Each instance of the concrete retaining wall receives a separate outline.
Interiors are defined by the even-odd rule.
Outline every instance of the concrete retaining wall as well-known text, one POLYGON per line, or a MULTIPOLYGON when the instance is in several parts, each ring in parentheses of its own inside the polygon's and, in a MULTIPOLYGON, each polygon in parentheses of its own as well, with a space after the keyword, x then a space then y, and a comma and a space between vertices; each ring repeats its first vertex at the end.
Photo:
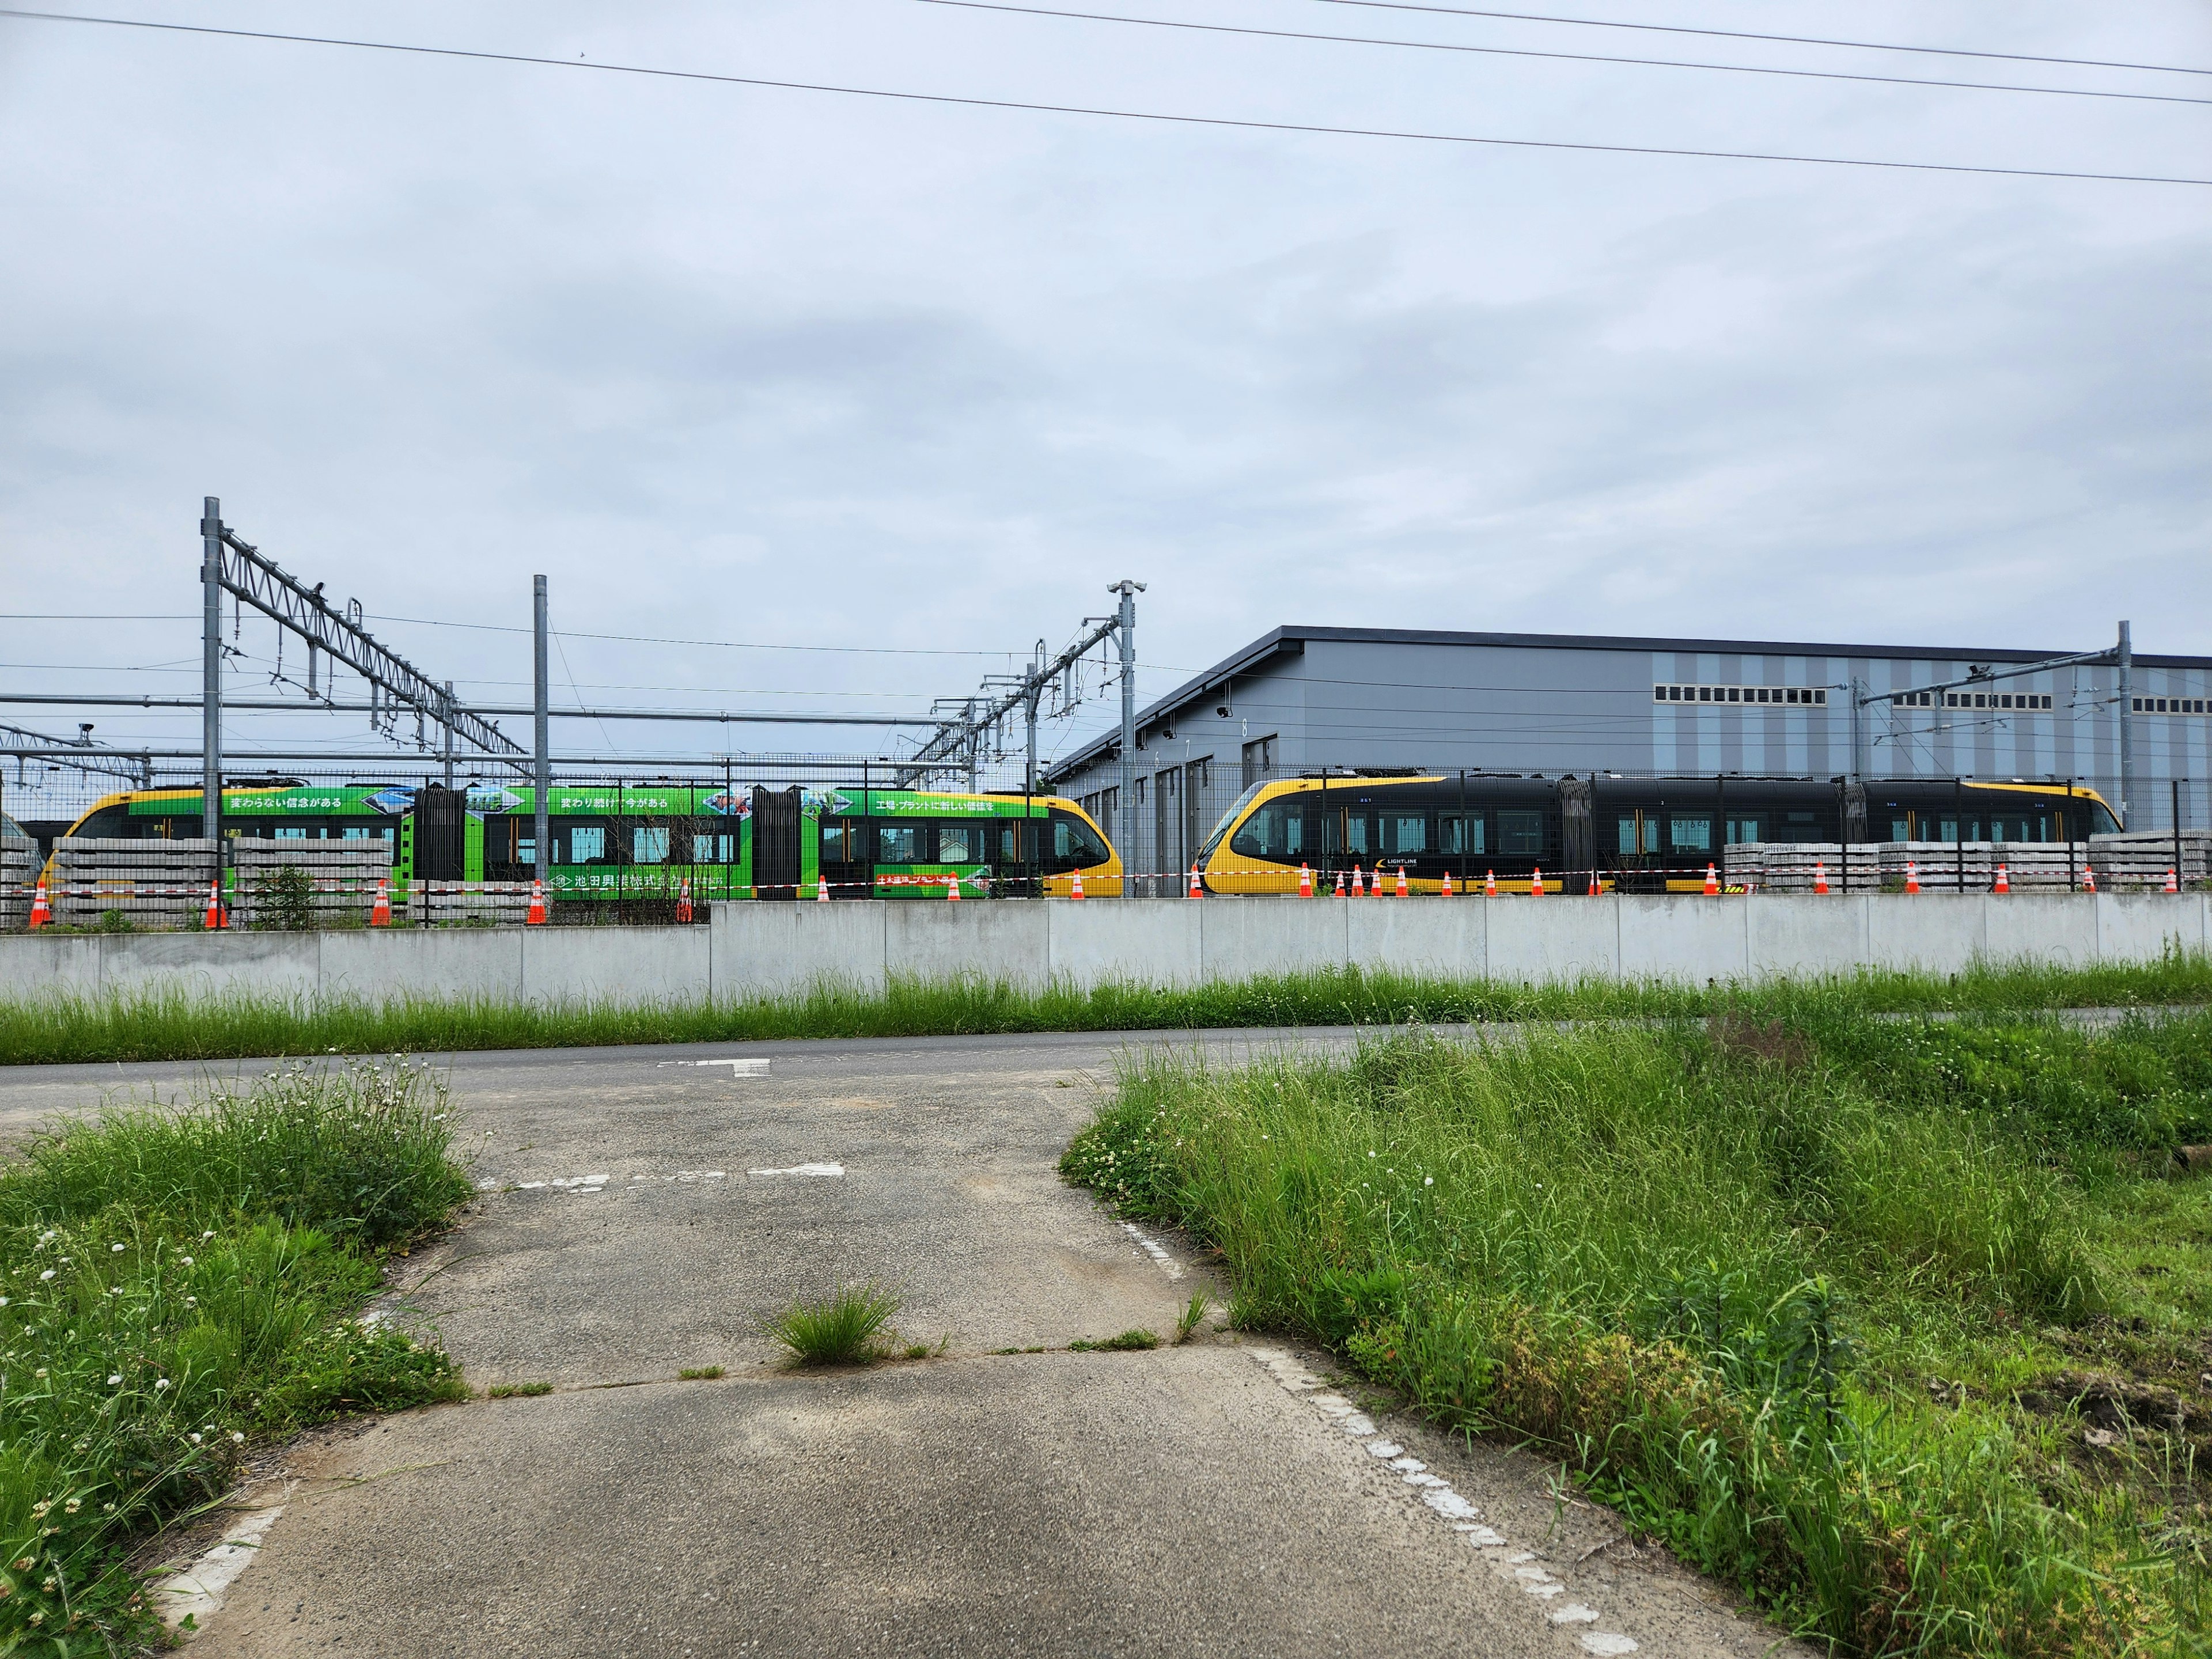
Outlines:
POLYGON ((1238 898, 1065 902, 719 903, 708 927, 352 931, 312 933, 25 936, 0 937, 0 999, 21 1000, 52 992, 245 991, 289 997, 477 996, 539 1002, 691 1000, 782 994, 827 981, 880 991, 889 974, 927 979, 988 975, 1035 986, 1059 979, 1084 988, 1115 979, 1182 985, 1344 963, 1437 975, 1527 981, 1618 977, 1705 981, 1849 971, 1861 966, 1955 971, 1978 961, 2030 960, 2056 965, 2154 962, 2166 951, 2212 949, 2212 895, 1929 895, 1708 897, 1686 896, 1435 900, 1238 898))

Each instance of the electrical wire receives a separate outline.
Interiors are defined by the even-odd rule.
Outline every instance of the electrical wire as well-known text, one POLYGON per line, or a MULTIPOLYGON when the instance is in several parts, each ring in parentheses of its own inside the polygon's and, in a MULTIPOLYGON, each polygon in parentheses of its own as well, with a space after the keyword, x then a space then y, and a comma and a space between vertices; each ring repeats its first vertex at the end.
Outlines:
POLYGON ((1139 121, 1160 125, 1309 136, 1367 138, 1507 149, 1748 161, 1899 172, 2212 188, 2212 178, 1891 160, 1791 153, 1540 139, 1225 117, 900 90, 551 58, 530 54, 0 8, 0 17, 123 27, 210 37, 319 46, 470 61, 508 64, 929 105, 1139 121))
POLYGON ((956 9, 1176 29, 1207 33, 1614 65, 1666 68, 1903 86, 2209 106, 2212 98, 2164 94, 1912 77, 1785 67, 1674 60, 1432 41, 1395 40, 1058 9, 1001 3, 998 0, 919 0, 919 3, 956 9))
POLYGON ((1773 43, 1822 46, 2161 73, 2212 76, 2212 69, 1893 43, 1757 33, 1686 26, 1522 13, 1418 3, 1412 0, 1320 0, 1320 3, 1380 9, 1650 32, 1773 43))

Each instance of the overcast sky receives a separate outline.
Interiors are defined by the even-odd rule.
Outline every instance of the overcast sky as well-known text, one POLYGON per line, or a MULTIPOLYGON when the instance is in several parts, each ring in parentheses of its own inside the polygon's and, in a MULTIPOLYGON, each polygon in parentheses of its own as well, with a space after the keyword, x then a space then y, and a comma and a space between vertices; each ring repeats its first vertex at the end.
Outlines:
MULTIPOLYGON (((0 690, 196 688, 199 498, 289 568, 383 617, 526 628, 532 572, 551 580, 557 700, 795 708, 925 707, 1008 659, 623 645, 587 633, 920 653, 1056 649, 1122 574, 1147 581, 1139 632, 1147 696, 1281 622, 2093 648, 2129 615, 2140 652, 2212 653, 2212 189, 1524 149, 1148 124, 238 40, 0 19, 0 499, 11 610, 173 616, 149 623, 0 622, 0 690)), ((117 15, 956 95, 1434 133, 2212 178, 2212 106, 1808 80, 1201 33, 886 0, 628 6, 114 1, 117 15)), ((1291 0, 1091 0, 1130 15, 1431 41, 2212 97, 2212 77, 1723 40, 1291 0)), ((2212 9, 2195 0, 1856 4, 1592 0, 1589 15, 2212 69, 2212 9)), ((527 701, 527 635, 377 620, 375 630, 471 696, 527 701)), ((126 742, 195 739, 192 719, 21 709, 0 718, 126 742)), ((560 727, 562 750, 720 748, 709 728, 560 727)), ((239 719, 234 744, 278 735, 362 747, 360 719, 239 719)), ((881 737, 754 728, 736 746, 882 750, 881 737)), ((273 629, 247 622, 241 688, 270 667, 273 629)), ((1064 752, 1114 715, 1103 699, 1046 739, 1064 752)))

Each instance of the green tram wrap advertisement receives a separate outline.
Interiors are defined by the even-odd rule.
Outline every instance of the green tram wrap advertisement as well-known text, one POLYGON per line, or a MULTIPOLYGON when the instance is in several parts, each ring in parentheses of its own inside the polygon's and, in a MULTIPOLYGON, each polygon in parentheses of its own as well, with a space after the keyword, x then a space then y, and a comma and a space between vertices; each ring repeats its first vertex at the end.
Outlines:
MULTIPOLYGON (((1076 804, 1060 797, 848 787, 725 788, 716 785, 556 784, 548 799, 550 900, 572 902, 674 901, 688 882, 693 900, 814 896, 825 878, 835 897, 944 897, 957 881, 962 897, 1068 892, 1077 870, 1100 897, 1119 891, 1119 864, 1100 829, 1076 804)), ((383 839, 392 842, 395 899, 414 881, 526 882, 536 873, 535 787, 480 783, 449 791, 437 785, 358 784, 225 787, 224 835, 323 842, 383 839)), ((200 791, 156 790, 108 798, 73 827, 72 835, 149 838, 195 837, 200 834, 200 791)))

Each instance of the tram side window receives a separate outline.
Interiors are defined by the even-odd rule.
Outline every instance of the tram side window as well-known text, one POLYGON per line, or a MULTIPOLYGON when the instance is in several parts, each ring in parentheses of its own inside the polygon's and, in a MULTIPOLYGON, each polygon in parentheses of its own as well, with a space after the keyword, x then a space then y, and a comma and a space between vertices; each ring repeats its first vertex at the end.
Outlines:
POLYGON ((1366 854, 1370 849, 1370 814, 1356 810, 1346 813, 1344 821, 1345 836, 1345 852, 1354 854, 1366 854))
POLYGON ((1676 815, 1669 817, 1669 847, 1671 851, 1707 853, 1712 851, 1712 821, 1710 817, 1687 817, 1676 815))
POLYGON ((1382 821, 1383 835, 1380 850, 1391 854, 1411 855, 1425 853, 1428 848, 1428 823, 1425 815, 1394 812, 1384 813, 1382 821))
POLYGON ((1741 817, 1731 815, 1727 820, 1726 831, 1729 844, 1735 845, 1764 842, 1765 838, 1764 832, 1764 820, 1757 817, 1741 817))
POLYGON ((961 864, 974 861, 973 849, 975 840, 971 826, 966 823, 947 822, 938 825, 939 847, 937 862, 947 864, 961 864))
POLYGON ((566 861, 572 865, 603 864, 608 861, 606 828, 602 825, 578 825, 569 828, 566 832, 568 856, 566 861))
POLYGON ((671 831, 666 826, 634 826, 632 830, 632 863, 639 865, 658 865, 668 862, 671 843, 671 831))
MULTIPOLYGON (((861 854, 858 826, 848 820, 826 819, 820 823, 820 860, 823 863, 848 863, 860 861, 861 854)), ((709 838, 702 836, 702 843, 709 838)))
POLYGON ((1505 854, 1540 855, 1544 851, 1545 814, 1540 810, 1500 810, 1497 815, 1498 824, 1499 852, 1505 854))
POLYGON ((1656 852, 1656 824, 1633 814, 1623 814, 1617 817, 1618 850, 1623 855, 1636 856, 1656 852))
POLYGON ((879 823, 877 833, 878 846, 877 860, 886 864, 911 864, 925 861, 927 856, 926 834, 928 825, 912 823, 879 823))
POLYGON ((1438 818, 1438 851, 1448 854, 1482 854, 1486 849, 1485 822, 1478 814, 1443 814, 1438 818))

